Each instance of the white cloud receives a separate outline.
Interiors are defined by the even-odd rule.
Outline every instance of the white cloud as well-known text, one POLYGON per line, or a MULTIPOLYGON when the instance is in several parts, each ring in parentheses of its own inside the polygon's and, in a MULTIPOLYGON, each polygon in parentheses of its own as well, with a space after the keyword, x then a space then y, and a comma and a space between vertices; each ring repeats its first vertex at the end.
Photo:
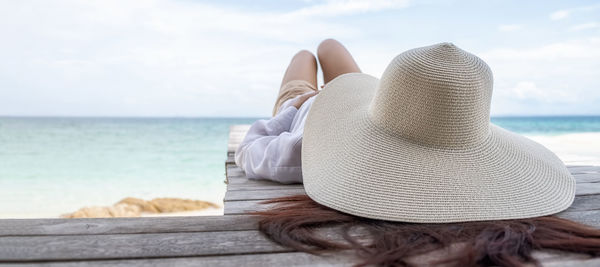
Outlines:
POLYGON ((594 114, 591 110, 598 112, 597 105, 600 101, 600 84, 596 77, 600 77, 600 38, 591 37, 547 44, 534 47, 522 48, 498 48, 477 54, 488 63, 494 74, 494 94, 492 108, 492 113, 504 115, 533 114, 544 114, 548 115, 561 114, 594 114))
POLYGON ((515 87, 511 88, 511 91, 515 93, 516 97, 520 99, 535 98, 543 97, 547 95, 544 92, 537 88, 537 87, 534 82, 524 81, 523 82, 519 82, 515 87))
POLYGON ((550 14, 549 16, 551 20, 559 20, 564 19, 571 16, 571 14, 575 13, 586 12, 595 11, 596 9, 600 9, 600 4, 593 4, 595 5, 582 6, 568 9, 564 9, 556 11, 550 14))
POLYGON ((520 30, 522 27, 522 25, 518 24, 508 24, 504 25, 500 25, 498 26, 498 30, 502 32, 510 32, 520 30))
POLYGON ((559 10, 550 14, 550 18, 553 20, 560 20, 566 18, 570 15, 571 11, 569 10, 559 10))
POLYGON ((526 49, 506 48, 498 48, 481 54, 482 57, 489 59, 514 59, 543 60, 572 59, 600 59, 600 38, 596 37, 589 37, 589 38, 558 42, 541 46, 526 49))
POLYGON ((576 31, 586 30, 589 29, 600 28, 600 23, 596 22, 589 22, 591 23, 587 23, 575 25, 570 28, 571 30, 576 31))
POLYGON ((572 94, 567 91, 558 89, 539 88, 534 82, 530 81, 519 81, 514 87, 510 88, 510 92, 513 93, 516 98, 522 100, 526 100, 531 99, 548 103, 573 103, 579 101, 578 97, 572 94))
POLYGON ((359 13, 378 11, 386 9, 393 9, 404 8, 408 6, 410 1, 408 0, 328 0, 323 3, 304 8, 290 13, 293 16, 328 16, 347 15, 359 13))

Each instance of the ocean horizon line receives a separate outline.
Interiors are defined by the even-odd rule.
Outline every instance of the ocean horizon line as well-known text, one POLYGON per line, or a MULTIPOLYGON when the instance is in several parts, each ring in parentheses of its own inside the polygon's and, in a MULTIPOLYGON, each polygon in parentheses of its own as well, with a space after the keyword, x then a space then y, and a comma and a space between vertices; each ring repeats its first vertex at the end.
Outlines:
MULTIPOLYGON (((231 120, 240 119, 267 119, 271 116, 150 116, 108 115, 55 115, 0 115, 0 118, 8 118, 25 119, 29 118, 34 119, 67 119, 71 118, 78 119, 78 118, 85 119, 233 119, 231 120)), ((493 119, 514 118, 600 118, 600 114, 568 114, 552 115, 540 114, 538 115, 494 115, 489 118, 493 119)))

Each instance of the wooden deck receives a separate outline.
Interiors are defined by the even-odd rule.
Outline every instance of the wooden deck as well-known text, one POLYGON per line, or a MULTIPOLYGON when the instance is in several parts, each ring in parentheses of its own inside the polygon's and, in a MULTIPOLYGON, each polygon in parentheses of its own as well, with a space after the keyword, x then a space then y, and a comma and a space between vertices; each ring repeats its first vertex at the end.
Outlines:
MULTIPOLYGON (((302 185, 283 185, 266 181, 254 181, 246 179, 243 171, 234 164, 233 153, 247 130, 247 125, 231 126, 230 138, 225 166, 227 192, 224 200, 225 216, 190 217, 125 218, 89 219, 20 219, 0 220, 0 266, 12 265, 75 266, 139 265, 144 266, 166 265, 179 266, 307 266, 349 266, 354 260, 350 253, 340 253, 323 257, 297 252, 277 245, 264 238, 258 231, 255 220, 243 213, 262 208, 259 202, 270 198, 304 193, 302 185)), ((577 180, 577 196, 574 205, 560 216, 600 228, 600 167, 588 166, 568 166, 577 180)), ((600 266, 600 259, 594 259, 584 255, 552 252, 537 252, 536 256, 546 266, 600 266)))

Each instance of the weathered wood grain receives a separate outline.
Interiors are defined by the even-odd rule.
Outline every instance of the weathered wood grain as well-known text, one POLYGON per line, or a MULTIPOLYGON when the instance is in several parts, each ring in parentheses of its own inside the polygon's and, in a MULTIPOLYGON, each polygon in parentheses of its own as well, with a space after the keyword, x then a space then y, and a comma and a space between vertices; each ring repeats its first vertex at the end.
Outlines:
POLYGON ((286 189, 299 188, 303 188, 303 184, 289 184, 291 185, 282 184, 265 180, 253 180, 244 178, 237 180, 233 179, 228 183, 227 188, 228 191, 243 190, 271 190, 286 189))
POLYGON ((567 166, 568 170, 573 174, 589 174, 600 173, 600 166, 594 166, 587 165, 583 166, 567 166))
POLYGON ((565 211, 578 211, 599 210, 600 208, 600 195, 584 195, 582 196, 576 196, 574 201, 573 204, 565 211))
POLYGON ((247 131, 250 127, 252 125, 231 125, 230 127, 229 136, 228 147, 227 151, 230 152, 234 152, 237 147, 241 142, 245 136, 247 131))
POLYGON ((227 191, 224 200, 225 202, 229 201, 250 200, 263 200, 281 197, 305 194, 305 190, 302 188, 284 188, 286 189, 268 190, 237 190, 227 191))
POLYGON ((241 168, 236 165, 228 165, 230 166, 226 166, 227 173, 229 178, 238 177, 244 178, 246 177, 245 173, 241 168))
MULTIPOLYGON (((280 246, 269 240, 257 230, 247 231, 226 231, 204 232, 173 233, 137 234, 82 235, 32 236, 12 236, 0 237, 0 262, 53 261, 143 258, 187 257, 248 254, 286 252, 292 252, 289 248, 280 246)), ((317 230, 319 235, 330 240, 344 240, 339 227, 325 227, 317 230)), ((367 240, 364 229, 355 226, 350 234, 360 240, 367 240)))
MULTIPOLYGON (((232 255, 220 256, 188 257, 141 259, 100 260, 88 261, 64 261, 12 264, 0 263, 0 266, 40 266, 49 267, 64 266, 68 267, 73 266, 84 266, 88 267, 95 266, 177 266, 185 267, 190 266, 243 266, 254 267, 277 266, 349 266, 358 262, 360 260, 350 251, 340 251, 342 252, 330 253, 320 256, 297 252, 285 252, 258 254, 232 255)), ((600 263, 600 259, 595 259, 585 255, 556 252, 534 252, 534 256, 543 263, 543 266, 579 266, 590 267, 599 265, 593 265, 600 263)), ((418 264, 426 260, 433 260, 434 254, 412 258, 411 262, 418 264)))
POLYGON ((257 185, 250 185, 246 186, 242 185, 233 185, 230 187, 228 187, 228 190, 234 191, 251 190, 277 190, 293 188, 303 188, 302 185, 278 185, 274 186, 270 185, 265 186, 257 185))
POLYGON ((12 219, 0 220, 0 236, 16 236, 71 235, 118 234, 161 233, 224 231, 255 230, 257 226, 255 220, 249 216, 242 215, 240 216, 203 216, 169 217, 125 218, 96 218, 74 219, 12 219))
POLYGON ((596 267, 600 266, 600 258, 588 258, 586 259, 579 259, 561 260, 542 262, 543 267, 596 267))
POLYGON ((600 209, 596 210, 580 211, 564 211, 560 213, 557 214, 557 216, 563 218, 571 220, 585 224, 593 227, 600 228, 600 209))
POLYGON ((241 201, 231 201, 225 202, 224 211, 224 215, 238 215, 245 214, 251 212, 265 210, 269 208, 274 206, 274 204, 260 204, 265 200, 245 200, 241 201))
POLYGON ((206 232, 137 234, 82 235, 36 236, 14 236, 0 237, 0 261, 33 261, 62 260, 104 259, 135 258, 149 258, 216 255, 228 255, 250 253, 283 252, 292 250, 280 246, 268 240, 256 230, 248 231, 228 231, 206 232))
POLYGON ((245 177, 230 177, 230 180, 229 185, 233 185, 242 184, 245 186, 260 185, 274 185, 272 186, 282 185, 286 186, 291 185, 303 185, 301 184, 284 184, 263 179, 249 179, 245 177))
POLYGON ((576 186, 576 196, 592 195, 596 195, 600 194, 600 183, 577 183, 576 186))
POLYGON ((139 266, 143 267, 152 266, 203 267, 201 266, 220 267, 238 266, 251 267, 280 266, 303 266, 310 267, 314 266, 318 267, 335 266, 349 266, 356 262, 355 258, 349 252, 332 253, 322 256, 318 256, 310 254, 298 252, 282 252, 278 253, 271 253, 221 256, 190 257, 144 259, 99 260, 89 261, 71 261, 49 262, 30 264, 4 264, 0 263, 0 266, 37 266, 52 267, 63 266, 67 267, 74 266, 83 266, 87 267, 96 266, 139 266))
POLYGON ((600 173, 575 173, 577 174, 573 174, 573 175, 578 183, 599 183, 600 181, 600 173))

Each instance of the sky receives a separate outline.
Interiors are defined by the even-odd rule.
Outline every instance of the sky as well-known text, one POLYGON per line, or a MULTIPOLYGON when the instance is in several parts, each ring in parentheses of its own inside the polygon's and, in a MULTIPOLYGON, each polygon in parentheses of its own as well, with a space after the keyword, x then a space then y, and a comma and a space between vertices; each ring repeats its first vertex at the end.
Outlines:
POLYGON ((285 69, 292 56, 301 49, 315 50, 322 39, 334 38, 343 43, 354 56, 363 72, 379 77, 393 57, 409 49, 448 41, 482 58, 491 68, 495 78, 491 112, 495 116, 573 115, 600 115, 600 1, 516 1, 356 0, 204 1, 182 0, 56 0, 50 1, 0 0, 0 116, 58 116, 265 117, 270 115, 285 69))

